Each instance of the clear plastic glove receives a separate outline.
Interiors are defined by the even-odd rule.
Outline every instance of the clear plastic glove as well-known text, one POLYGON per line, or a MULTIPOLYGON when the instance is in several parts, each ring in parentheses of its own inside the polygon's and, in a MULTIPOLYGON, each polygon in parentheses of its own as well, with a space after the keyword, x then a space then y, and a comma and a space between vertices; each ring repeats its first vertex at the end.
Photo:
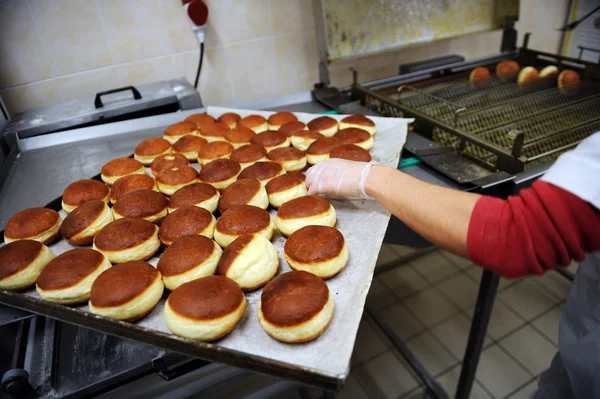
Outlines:
POLYGON ((378 163, 372 161, 368 163, 351 161, 340 159, 331 159, 311 167, 306 173, 306 182, 309 195, 318 194, 322 194, 328 197, 337 198, 372 199, 365 191, 365 183, 371 169, 371 166, 378 163))

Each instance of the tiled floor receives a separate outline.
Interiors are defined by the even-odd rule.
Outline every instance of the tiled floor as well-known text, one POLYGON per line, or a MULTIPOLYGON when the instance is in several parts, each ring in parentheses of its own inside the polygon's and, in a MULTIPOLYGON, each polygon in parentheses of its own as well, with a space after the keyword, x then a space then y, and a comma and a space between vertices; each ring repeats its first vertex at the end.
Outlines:
MULTIPOLYGON (((482 271, 468 261, 443 251, 436 251, 380 274, 375 278, 367 299, 368 306, 384 319, 452 398, 456 389, 482 271)), ((471 398, 527 398, 536 390, 538 378, 549 365, 556 351, 560 310, 568 294, 570 282, 555 273, 550 273, 541 278, 535 277, 518 280, 501 280, 471 398)), ((388 340, 369 317, 365 315, 359 329, 352 362, 352 369, 345 390, 338 396, 343 399, 358 398, 427 398, 422 384, 388 340)), ((415 251, 407 247, 384 245, 377 265, 388 264, 415 251)))

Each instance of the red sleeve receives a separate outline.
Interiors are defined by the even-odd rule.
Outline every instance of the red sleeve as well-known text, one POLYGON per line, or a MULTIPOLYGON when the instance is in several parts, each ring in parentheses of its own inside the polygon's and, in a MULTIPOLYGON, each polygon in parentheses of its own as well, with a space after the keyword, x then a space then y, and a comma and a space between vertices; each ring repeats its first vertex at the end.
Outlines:
POLYGON ((521 190, 518 195, 505 200, 484 196, 477 202, 470 220, 467 239, 467 247, 469 256, 473 262, 502 276, 510 278, 517 278, 532 274, 542 275, 545 271, 561 266, 568 266, 572 259, 580 261, 584 259, 586 252, 594 252, 600 250, 600 211, 578 197, 558 187, 543 181, 536 181, 530 189, 521 190))

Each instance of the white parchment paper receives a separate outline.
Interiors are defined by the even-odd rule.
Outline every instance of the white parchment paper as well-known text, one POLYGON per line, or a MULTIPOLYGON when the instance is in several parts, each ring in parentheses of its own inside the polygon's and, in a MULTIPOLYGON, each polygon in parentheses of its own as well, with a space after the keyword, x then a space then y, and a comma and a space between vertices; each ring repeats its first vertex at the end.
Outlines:
MULTIPOLYGON (((267 335, 258 323, 257 308, 262 289, 246 294, 247 308, 243 318, 231 334, 215 343, 226 348, 306 368, 316 373, 330 377, 345 378, 348 371, 351 356, 367 293, 370 287, 377 258, 391 214, 377 202, 365 200, 350 201, 332 200, 337 216, 337 227, 346 239, 350 254, 349 262, 345 269, 334 277, 326 281, 334 300, 335 306, 333 319, 321 337, 311 342, 300 344, 287 344, 276 341, 267 335)), ((374 160, 382 164, 394 167, 398 165, 400 153, 407 136, 407 125, 412 120, 397 118, 370 117, 377 125, 374 147, 370 151, 374 160)), ((163 319, 164 302, 168 291, 152 312, 136 324, 163 332, 169 333, 163 319)), ((226 112, 236 112, 242 116, 257 114, 267 117, 273 112, 208 107, 207 112, 215 118, 226 112)), ((291 271, 283 255, 284 237, 276 231, 272 241, 279 253, 280 263, 279 274, 291 271)), ((56 256, 75 247, 60 239, 49 247, 56 256)), ((295 113, 301 121, 306 123, 320 115, 301 113, 295 113)), ((162 250, 148 262, 156 266, 162 250)), ((38 297, 36 290, 29 290, 24 294, 38 297)), ((338 120, 347 115, 329 115, 338 120)), ((88 305, 81 305, 78 309, 88 311, 88 305)), ((276 211, 270 209, 271 217, 275 217, 276 211)), ((61 211, 61 218, 67 216, 61 211)))

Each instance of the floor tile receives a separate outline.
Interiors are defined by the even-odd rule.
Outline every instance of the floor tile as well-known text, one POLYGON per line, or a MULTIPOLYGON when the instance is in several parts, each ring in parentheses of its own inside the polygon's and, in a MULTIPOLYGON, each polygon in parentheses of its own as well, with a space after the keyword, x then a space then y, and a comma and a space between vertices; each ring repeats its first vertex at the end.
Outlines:
POLYGON ((411 261, 411 263, 417 272, 421 274, 425 279, 432 283, 434 283, 450 276, 458 272, 459 268, 453 263, 438 252, 433 252, 411 261))
POLYGON ((463 269, 467 268, 472 266, 473 264, 470 260, 453 254, 449 252, 443 250, 439 252, 445 257, 451 261, 460 268, 463 269))
POLYGON ((459 309, 440 294, 436 289, 432 287, 424 290, 408 298, 403 302, 412 313, 424 324, 428 327, 438 322, 459 312, 459 309))
POLYGON ((540 332, 554 342, 554 344, 558 345, 558 334, 561 309, 558 307, 551 310, 537 319, 532 322, 533 326, 537 328, 540 332))
POLYGON ((426 332, 406 342, 408 348, 431 375, 436 375, 449 368, 458 362, 458 359, 454 358, 436 339, 431 333, 426 332))
POLYGON ((557 349, 549 340, 538 333, 531 327, 527 325, 497 343, 505 349, 534 375, 538 375, 549 367, 557 349))
POLYGON ((556 298, 561 301, 565 301, 567 298, 571 288, 572 282, 566 278, 556 272, 547 272, 544 276, 532 279, 532 281, 542 288, 547 295, 552 296, 556 298))
MULTIPOLYGON (((447 392, 450 398, 454 397, 456 392, 460 375, 461 369, 461 365, 457 365, 457 366, 437 377, 436 380, 447 392)), ((473 399, 487 399, 491 397, 476 379, 472 387, 470 398, 473 399)))
POLYGON ((381 316, 387 324, 389 324, 398 337, 404 340, 411 338, 424 330, 425 326, 402 304, 398 303, 382 311, 381 316))
POLYGON ((574 274, 576 274, 577 271, 579 267, 579 262, 573 260, 568 268, 568 270, 574 274))
POLYGON ((422 249, 403 245, 390 244, 386 244, 388 245, 392 248, 395 253, 401 257, 410 255, 416 252, 418 252, 422 249))
POLYGON ((479 289, 479 286, 463 273, 460 273, 442 282, 437 284, 437 288, 457 306, 462 309, 475 306, 479 289))
POLYGON ((387 264, 399 258, 399 255, 395 252, 390 244, 383 244, 381 247, 378 257, 376 265, 377 267, 383 265, 387 264))
POLYGON ((369 399, 369 398, 357 380, 352 372, 345 382, 344 389, 335 397, 338 399, 369 399))
POLYGON ((429 286, 428 282, 410 266, 407 263, 406 265, 402 265, 384 273, 379 276, 382 282, 400 299, 402 299, 423 289, 429 286))
POLYGON ((364 362, 369 359, 373 358, 389 349, 391 345, 389 341, 378 331, 378 327, 374 325, 372 321, 365 317, 363 317, 357 334, 352 357, 352 364, 358 364, 364 362))
POLYGON ((499 294, 499 297, 509 306, 526 319, 531 319, 543 313, 553 307, 557 301, 557 300, 550 297, 545 294, 543 289, 529 280, 509 288, 499 294))
POLYGON ((530 399, 531 395, 535 392, 537 391, 538 383, 539 382, 537 379, 532 381, 528 384, 520 389, 516 392, 512 394, 507 398, 511 399, 530 399))
POLYGON ((392 304, 398 302, 398 298, 383 284, 381 283, 379 278, 375 278, 372 283, 369 292, 367 296, 367 303, 373 310, 377 310, 383 308, 392 304))
POLYGON ((402 396, 401 399, 428 399, 430 398, 426 392, 424 388, 418 388, 402 396))
POLYGON ((394 399, 408 392, 419 385, 409 370, 407 366, 396 353, 389 351, 384 354, 377 357, 357 369, 355 374, 361 385, 369 397, 374 398, 385 398, 394 399))
MULTIPOLYGON (((525 280, 526 279, 509 279, 500 277, 498 288, 498 292, 504 291, 504 290, 525 280)), ((474 266, 466 269, 466 273, 478 284, 480 283, 482 272, 483 274, 483 269, 477 266, 474 266)))
POLYGON ((529 373, 508 356, 498 345, 493 345, 482 352, 482 354, 476 374, 476 378, 496 397, 503 397, 512 392, 527 381, 533 377, 529 373))
MULTIPOLYGON (((497 297, 494 306, 488 327, 487 332, 492 338, 496 339, 500 338, 524 324, 524 320, 520 317, 511 309, 507 306, 497 297)), ((474 307, 466 311, 470 321, 471 320, 474 312, 474 307)))
MULTIPOLYGON (((432 328, 431 331, 454 356, 457 360, 462 360, 464 356, 470 330, 471 322, 466 316, 461 313, 432 328)), ((492 344, 493 340, 487 334, 484 343, 484 348, 492 344)))

